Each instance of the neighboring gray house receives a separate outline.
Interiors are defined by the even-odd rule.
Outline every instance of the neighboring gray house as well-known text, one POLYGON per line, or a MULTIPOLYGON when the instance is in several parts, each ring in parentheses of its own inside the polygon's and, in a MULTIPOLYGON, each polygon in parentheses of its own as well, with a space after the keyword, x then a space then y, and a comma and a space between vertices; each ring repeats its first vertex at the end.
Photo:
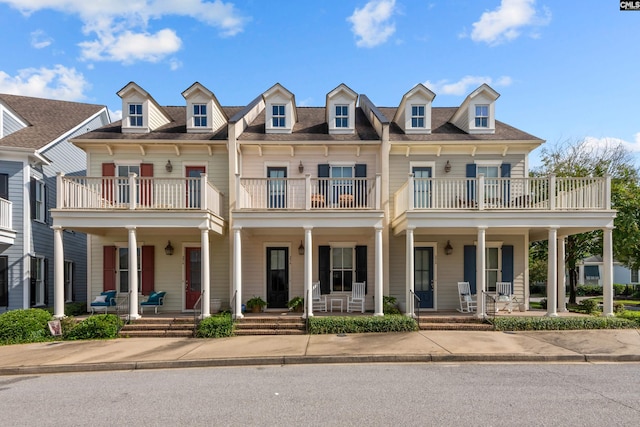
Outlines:
MULTIPOLYGON (((578 284, 581 285, 595 285, 602 286, 603 268, 603 261, 602 256, 597 255, 586 258, 580 263, 578 265, 579 269, 578 284)), ((614 260, 613 269, 613 283, 618 284, 636 284, 640 283, 639 277, 640 275, 640 270, 632 270, 618 262, 614 260)))
MULTIPOLYGON (((85 175, 86 163, 86 153, 69 143, 69 139, 108 124, 110 120, 106 106, 0 94, 0 313, 8 310, 53 305, 54 258, 52 221, 48 210, 56 205, 56 173, 61 172, 67 175, 85 175)), ((86 235, 73 232, 64 232, 65 247, 64 266, 65 301, 86 301, 86 235)))

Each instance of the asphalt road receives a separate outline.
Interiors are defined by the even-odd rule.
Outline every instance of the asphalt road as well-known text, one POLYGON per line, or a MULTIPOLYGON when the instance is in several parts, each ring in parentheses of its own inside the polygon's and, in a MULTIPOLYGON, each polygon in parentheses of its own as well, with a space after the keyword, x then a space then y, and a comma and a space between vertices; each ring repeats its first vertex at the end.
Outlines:
POLYGON ((0 377, 0 426, 108 426, 125 425, 148 426, 236 426, 240 425, 317 426, 365 425, 370 426, 490 426, 600 426, 604 425, 637 426, 640 414, 639 364, 544 364, 540 365, 526 364, 364 364, 360 365, 300 365, 260 367, 183 369, 0 377))

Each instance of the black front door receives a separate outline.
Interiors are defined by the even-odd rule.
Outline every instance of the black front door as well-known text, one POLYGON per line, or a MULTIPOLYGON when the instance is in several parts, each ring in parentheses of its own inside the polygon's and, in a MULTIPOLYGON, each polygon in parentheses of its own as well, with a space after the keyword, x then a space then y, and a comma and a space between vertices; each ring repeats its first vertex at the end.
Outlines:
POLYGON ((286 167, 268 167, 267 171, 268 179, 268 196, 269 208, 286 208, 286 185, 287 171, 286 167))
POLYGON ((414 247, 414 281, 415 293, 420 299, 419 308, 434 308, 433 271, 433 247, 414 247))
POLYGON ((269 247, 266 254, 267 260, 267 304, 267 308, 287 308, 287 303, 289 299, 288 290, 289 281, 288 278, 288 248, 284 247, 269 247))

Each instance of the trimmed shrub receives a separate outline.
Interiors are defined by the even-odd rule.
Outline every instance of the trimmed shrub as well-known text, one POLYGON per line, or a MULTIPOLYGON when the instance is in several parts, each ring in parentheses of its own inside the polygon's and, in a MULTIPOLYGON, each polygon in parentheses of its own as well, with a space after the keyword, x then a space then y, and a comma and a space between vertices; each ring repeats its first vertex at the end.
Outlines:
POLYGON ((634 328, 638 325, 632 321, 627 319, 615 317, 558 317, 554 318, 544 317, 497 317, 493 322, 496 330, 501 331, 524 331, 547 330, 571 330, 594 329, 623 329, 634 328))
POLYGON ((386 315, 397 314, 401 314, 401 311, 398 309, 397 304, 397 300, 395 297, 389 296, 383 296, 383 313, 386 315))
POLYGON ((79 323, 65 334, 65 339, 72 340, 95 339, 108 339, 117 338, 119 330, 123 324, 122 320, 118 316, 111 314, 93 315, 79 323))
POLYGON ((603 294, 603 290, 602 286, 594 285, 579 285, 577 288, 577 296, 600 296, 603 294))
POLYGON ((640 327, 640 311, 635 311, 625 310, 621 312, 616 312, 616 316, 619 318, 628 320, 634 322, 636 325, 636 327, 640 327))
MULTIPOLYGON (((83 302, 71 302, 65 304, 64 312, 65 316, 74 316, 83 315, 87 313, 87 306, 86 302, 82 303, 83 302)), ((54 313, 54 307, 50 307, 46 309, 52 316, 54 313)))
POLYGON ((401 315, 386 315, 384 316, 335 317, 313 317, 309 318, 309 334, 316 334, 360 333, 373 332, 397 332, 414 331, 418 329, 417 321, 409 317, 401 315))
POLYGON ((581 301, 578 305, 578 309, 583 312, 587 314, 595 314, 599 312, 599 306, 597 301, 593 299, 586 299, 581 301))
POLYGON ((614 302, 613 307, 614 313, 620 313, 624 311, 625 311, 625 307, 624 303, 620 302, 614 302))
POLYGON ((48 311, 41 309, 22 309, 9 311, 0 315, 0 344, 8 344, 25 343, 46 341, 52 339, 52 337, 49 331, 47 322, 53 318, 48 311))
POLYGON ((222 313, 202 320, 199 324, 197 329, 196 336, 199 338, 217 338, 228 337, 233 334, 233 325, 232 318, 230 313, 222 313))

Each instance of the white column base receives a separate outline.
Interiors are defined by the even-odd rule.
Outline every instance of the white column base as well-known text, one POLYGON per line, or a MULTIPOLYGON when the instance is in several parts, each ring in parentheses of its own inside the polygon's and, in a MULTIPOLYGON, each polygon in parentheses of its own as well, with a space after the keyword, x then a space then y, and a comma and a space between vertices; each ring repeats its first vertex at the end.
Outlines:
POLYGON ((212 316, 210 315, 212 314, 206 314, 204 313, 197 317, 201 320, 205 319, 212 316))
POLYGON ((142 316, 139 314, 129 314, 127 317, 128 320, 136 320, 141 318, 142 316))
POLYGON ((244 318, 244 315, 241 313, 237 313, 237 314, 233 316, 234 321, 235 320, 242 319, 244 318))

